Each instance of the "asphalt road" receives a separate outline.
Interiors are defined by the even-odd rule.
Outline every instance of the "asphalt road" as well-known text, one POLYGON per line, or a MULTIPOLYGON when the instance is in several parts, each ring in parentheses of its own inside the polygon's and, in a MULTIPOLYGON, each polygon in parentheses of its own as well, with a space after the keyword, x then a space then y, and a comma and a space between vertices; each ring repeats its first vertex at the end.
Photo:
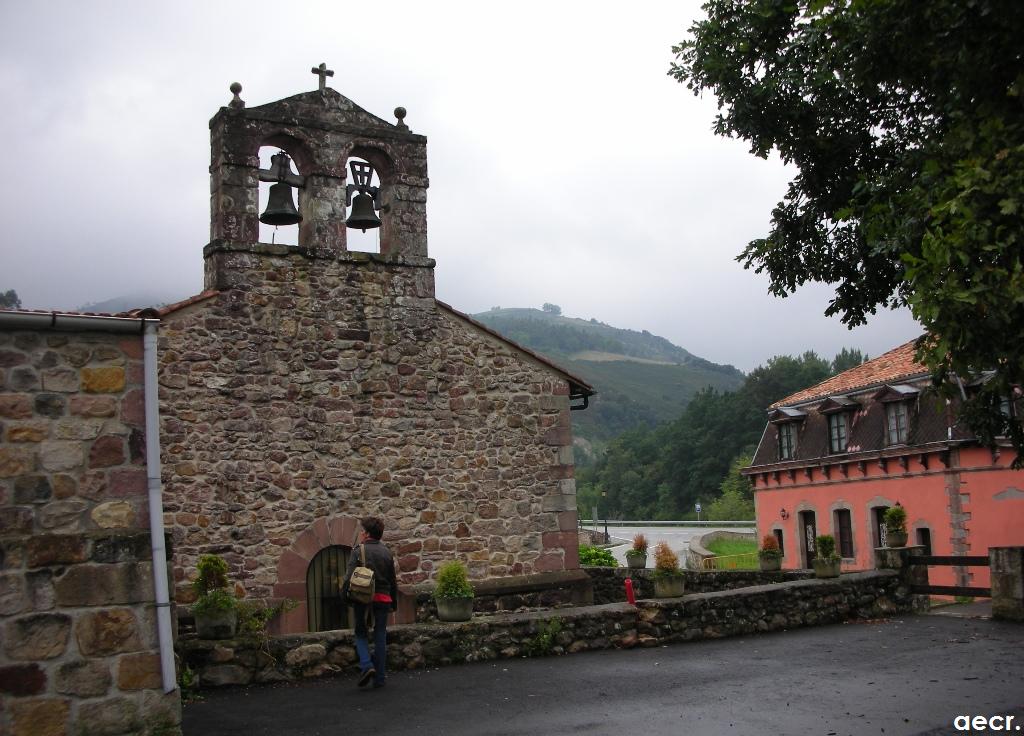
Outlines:
POLYGON ((1024 625, 934 616, 914 616, 664 647, 491 662, 391 674, 388 686, 377 691, 357 689, 354 677, 216 691, 184 708, 184 736, 304 736, 370 733, 457 736, 498 736, 580 734, 591 736, 742 736, 819 734, 823 736, 958 734, 953 725, 956 715, 1016 715, 1017 724, 1024 725, 1024 625))

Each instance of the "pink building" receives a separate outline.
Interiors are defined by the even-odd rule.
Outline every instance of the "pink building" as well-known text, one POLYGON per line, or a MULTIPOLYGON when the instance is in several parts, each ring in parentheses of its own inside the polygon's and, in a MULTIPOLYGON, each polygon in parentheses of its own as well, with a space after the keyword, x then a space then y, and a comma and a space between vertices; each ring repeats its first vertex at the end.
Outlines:
MULTIPOLYGON (((785 569, 809 568, 815 553, 815 535, 833 534, 846 572, 874 567, 874 549, 885 542, 883 516, 885 509, 899 502, 907 509, 909 544, 925 545, 927 555, 985 555, 989 547, 1024 545, 1024 472, 1010 467, 1015 455, 1009 443, 994 451, 980 445, 971 432, 956 423, 956 407, 934 393, 926 368, 914 360, 914 341, 769 406, 768 423, 750 467, 743 472, 754 482, 758 537, 773 533, 782 544, 785 569)), ((932 567, 928 575, 932 584, 989 586, 988 568, 932 567)), ((1013 403, 1007 400, 1007 411, 1020 410, 1013 403)))

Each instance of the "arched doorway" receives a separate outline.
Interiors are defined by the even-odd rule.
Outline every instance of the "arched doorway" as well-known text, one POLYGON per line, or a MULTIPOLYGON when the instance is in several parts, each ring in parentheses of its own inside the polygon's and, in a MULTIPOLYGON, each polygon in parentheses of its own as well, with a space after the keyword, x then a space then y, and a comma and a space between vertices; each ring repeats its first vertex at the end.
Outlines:
POLYGON ((306 587, 308 628, 310 632, 325 631, 349 628, 349 608, 341 598, 340 587, 346 573, 351 547, 334 545, 321 549, 310 562, 306 576, 306 587))

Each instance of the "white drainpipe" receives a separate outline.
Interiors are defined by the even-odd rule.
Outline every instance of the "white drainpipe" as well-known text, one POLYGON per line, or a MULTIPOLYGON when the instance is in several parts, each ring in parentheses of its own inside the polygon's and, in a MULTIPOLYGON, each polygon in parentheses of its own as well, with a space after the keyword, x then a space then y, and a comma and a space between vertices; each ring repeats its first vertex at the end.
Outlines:
POLYGON ((157 388, 157 332, 159 321, 155 319, 82 315, 53 312, 47 313, 0 310, 0 327, 39 330, 54 329, 80 332, 95 331, 131 334, 143 333, 144 353, 144 395, 148 498, 150 517, 150 529, 162 681, 164 692, 169 693, 177 688, 172 637, 166 551, 164 536, 160 458, 158 393, 157 388))
POLYGON ((146 321, 144 337, 144 393, 147 483, 158 634, 163 688, 165 693, 171 693, 177 686, 174 659, 164 527, 162 499, 157 371, 157 321, 146 321))

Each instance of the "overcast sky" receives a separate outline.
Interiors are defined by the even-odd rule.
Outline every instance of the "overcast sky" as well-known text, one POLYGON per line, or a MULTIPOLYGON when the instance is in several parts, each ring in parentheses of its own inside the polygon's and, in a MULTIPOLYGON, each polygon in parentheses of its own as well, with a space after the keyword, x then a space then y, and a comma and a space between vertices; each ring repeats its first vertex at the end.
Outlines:
POLYGON ((0 3, 0 136, 7 146, 0 195, 0 291, 13 287, 28 308, 69 309, 123 295, 151 295, 162 301, 179 300, 202 290, 202 248, 209 240, 209 118, 232 98, 227 87, 237 80, 250 107, 316 88, 310 68, 324 61, 336 74, 328 83, 357 104, 390 122, 395 106, 407 107, 409 128, 428 137, 429 174, 428 213, 430 255, 436 259, 437 297, 466 312, 557 303, 566 314, 662 335, 699 356, 748 371, 776 354, 814 350, 828 358, 847 345, 875 356, 919 334, 906 312, 884 313, 854 332, 823 316, 831 290, 812 286, 785 300, 767 295, 767 277, 745 270, 733 260, 749 240, 766 234, 771 210, 792 174, 777 161, 750 156, 744 143, 713 136, 714 97, 698 98, 667 75, 672 49, 700 13, 698 2, 637 3, 553 2, 480 3, 410 2, 76 2, 0 3))

